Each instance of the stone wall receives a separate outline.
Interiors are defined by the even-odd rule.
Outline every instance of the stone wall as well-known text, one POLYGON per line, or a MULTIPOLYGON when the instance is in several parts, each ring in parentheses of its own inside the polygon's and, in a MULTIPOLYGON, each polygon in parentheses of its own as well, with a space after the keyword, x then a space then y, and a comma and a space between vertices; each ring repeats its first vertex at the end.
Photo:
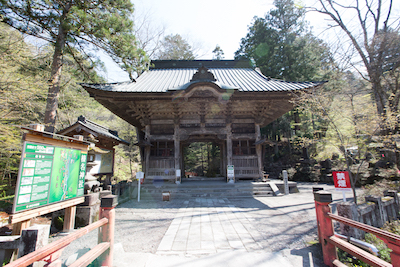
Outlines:
POLYGON ((137 198, 138 191, 137 186, 137 181, 132 182, 128 181, 123 181, 117 184, 113 185, 112 186, 112 194, 118 196, 118 203, 121 204, 132 199, 137 198))
MULTIPOLYGON (((385 197, 369 196, 365 197, 366 203, 357 206, 354 202, 341 202, 337 204, 338 215, 369 225, 379 228, 383 227, 386 222, 390 222, 400 218, 399 209, 400 205, 398 192, 394 190, 385 191, 385 197)), ((349 236, 360 239, 364 238, 365 232, 355 228, 340 223, 340 228, 343 235, 349 236)))

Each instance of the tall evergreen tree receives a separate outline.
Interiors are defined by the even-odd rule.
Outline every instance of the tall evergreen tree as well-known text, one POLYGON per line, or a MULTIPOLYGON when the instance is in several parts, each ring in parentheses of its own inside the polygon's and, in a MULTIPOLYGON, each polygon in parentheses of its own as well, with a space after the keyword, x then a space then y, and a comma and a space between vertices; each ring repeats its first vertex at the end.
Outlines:
POLYGON ((83 0, 79 1, 73 0, 27 0, 23 1, 13 0, 0 0, 0 14, 4 22, 25 34, 31 35, 49 42, 54 45, 54 51, 49 82, 49 87, 44 121, 47 131, 53 132, 55 123, 60 91, 60 81, 63 63, 63 56, 65 52, 70 53, 79 66, 86 60, 95 57, 87 52, 90 48, 103 49, 117 63, 128 72, 132 79, 136 70, 132 69, 138 61, 143 63, 147 60, 144 52, 137 48, 132 30, 133 23, 130 17, 133 11, 133 4, 128 0, 83 0))
POLYGON ((242 58, 253 59, 264 75, 271 77, 292 81, 305 80, 322 79, 322 74, 320 71, 324 63, 330 63, 330 58, 329 49, 322 42, 306 30, 304 18, 305 10, 297 7, 296 7, 293 0, 285 0, 281 1, 275 0, 274 3, 277 8, 272 10, 263 18, 255 17, 246 37, 242 39, 240 47, 235 53, 235 58, 239 59, 242 58))
POLYGON ((195 54, 194 56, 193 50, 190 44, 178 34, 174 35, 167 35, 161 43, 161 46, 157 58, 161 60, 191 60, 195 59, 195 54))
MULTIPOLYGON (((311 34, 307 27, 307 23, 305 20, 305 9, 299 7, 295 5, 293 0, 274 0, 275 8, 269 11, 265 17, 255 17, 249 28, 246 37, 242 39, 240 47, 235 53, 235 59, 253 59, 256 65, 261 71, 265 75, 272 78, 294 81, 327 80, 332 73, 333 60, 330 53, 329 47, 320 40, 311 34)), ((304 111, 295 110, 286 114, 269 125, 262 129, 262 134, 266 136, 275 143, 275 152, 276 160, 280 156, 277 147, 278 142, 284 137, 289 139, 294 131, 296 136, 314 138, 313 133, 317 131, 325 131, 326 125, 325 121, 319 117, 304 111)))
MULTIPOLYGON (((51 72, 51 60, 55 49, 49 45, 39 48, 24 40, 21 34, 4 23, 0 23, 0 144, 0 186, 6 182, 12 184, 15 180, 18 170, 18 164, 21 151, 21 132, 15 125, 27 125, 31 123, 42 123, 46 104, 46 82, 51 72)), ((80 67, 70 54, 66 54, 63 60, 63 74, 60 81, 60 101, 57 113, 57 126, 65 127, 76 121, 77 116, 84 114, 91 117, 96 117, 100 114, 109 112, 93 99, 88 99, 88 94, 79 86, 75 85, 80 82, 105 82, 96 73, 94 69, 96 65, 92 62, 82 61, 80 67), (84 68, 86 74, 79 69, 84 68)))
POLYGON ((224 57, 224 53, 220 46, 218 45, 216 45, 215 49, 212 51, 213 55, 213 59, 218 60, 222 60, 224 57))

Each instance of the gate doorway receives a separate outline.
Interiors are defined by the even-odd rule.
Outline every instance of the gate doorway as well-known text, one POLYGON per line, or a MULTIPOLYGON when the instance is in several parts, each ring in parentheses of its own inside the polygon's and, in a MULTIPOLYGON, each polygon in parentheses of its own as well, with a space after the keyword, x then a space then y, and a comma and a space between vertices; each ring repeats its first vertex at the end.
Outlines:
POLYGON ((220 145, 214 142, 192 142, 183 148, 183 152, 185 176, 187 178, 199 176, 204 177, 221 177, 221 152, 220 145))

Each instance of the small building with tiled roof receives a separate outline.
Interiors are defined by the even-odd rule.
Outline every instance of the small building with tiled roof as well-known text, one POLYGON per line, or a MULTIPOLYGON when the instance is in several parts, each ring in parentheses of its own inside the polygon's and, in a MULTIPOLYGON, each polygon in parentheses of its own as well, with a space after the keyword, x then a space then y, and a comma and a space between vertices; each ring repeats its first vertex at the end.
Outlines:
POLYGON ((268 78, 252 67, 249 61, 227 60, 162 60, 152 61, 150 69, 131 82, 100 84, 81 84, 95 100, 138 129, 138 143, 141 147, 142 161, 147 178, 175 179, 177 169, 184 170, 183 148, 194 142, 212 142, 218 145, 221 152, 220 174, 226 177, 227 165, 233 165, 236 179, 252 179, 262 176, 262 146, 260 129, 294 108, 291 100, 297 92, 322 85, 325 82, 290 82, 268 78))
POLYGON ((72 137, 76 135, 81 135, 86 140, 93 143, 95 146, 90 146, 88 156, 88 162, 94 162, 98 163, 91 168, 90 173, 99 176, 105 175, 109 178, 113 175, 114 169, 114 159, 115 151, 114 147, 120 144, 130 145, 130 143, 120 138, 117 131, 110 130, 108 128, 93 122, 87 119, 83 116, 79 116, 75 123, 57 132, 58 134, 72 137))

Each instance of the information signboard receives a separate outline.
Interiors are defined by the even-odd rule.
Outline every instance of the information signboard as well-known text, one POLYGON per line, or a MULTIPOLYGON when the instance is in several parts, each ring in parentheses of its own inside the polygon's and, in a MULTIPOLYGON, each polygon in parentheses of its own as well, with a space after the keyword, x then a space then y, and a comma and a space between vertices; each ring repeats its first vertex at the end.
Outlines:
POLYGON ((23 148, 18 177, 13 208, 13 213, 19 212, 30 209, 84 195, 84 182, 86 170, 87 152, 84 148, 80 149, 63 147, 59 146, 25 141, 23 144, 23 148))
POLYGON ((234 166, 232 165, 228 165, 227 168, 227 175, 228 179, 234 179, 234 166))
MULTIPOLYGON (((101 148, 96 148, 102 152, 100 153, 96 153, 93 155, 89 154, 89 158, 92 156, 94 157, 93 162, 97 164, 92 167, 90 171, 90 173, 94 175, 97 174, 111 174, 113 173, 114 159, 114 150, 105 149, 101 148)), ((97 152, 97 150, 94 151, 97 152)))

